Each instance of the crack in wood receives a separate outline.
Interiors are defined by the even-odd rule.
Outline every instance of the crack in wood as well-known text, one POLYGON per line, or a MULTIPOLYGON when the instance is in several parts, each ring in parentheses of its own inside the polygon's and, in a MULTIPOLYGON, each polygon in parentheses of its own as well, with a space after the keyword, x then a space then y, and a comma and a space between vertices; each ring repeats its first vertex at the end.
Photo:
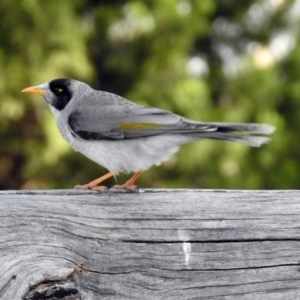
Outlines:
POLYGON ((24 296, 23 300, 56 300, 60 299, 69 300, 81 300, 80 290, 75 286, 74 282, 68 281, 44 281, 30 288, 30 289, 24 296))
POLYGON ((72 273, 65 279, 61 280, 45 280, 35 285, 30 287, 26 294, 24 296, 23 300, 56 300, 60 299, 69 300, 80 300, 82 299, 80 290, 77 284, 78 278, 91 271, 90 270, 89 266, 85 264, 79 264, 79 265, 74 262, 70 260, 66 259, 77 266, 72 273))
POLYGON ((289 242, 287 241, 296 242, 300 242, 300 238, 279 238, 277 239, 274 238, 270 239, 239 239, 233 240, 235 239, 219 240, 180 240, 182 241, 175 240, 177 241, 171 240, 170 241, 164 240, 148 240, 124 239, 116 242, 128 243, 129 244, 133 243, 140 244, 181 244, 185 242, 187 242, 191 244, 224 244, 229 243, 227 244, 244 243, 253 243, 274 242, 289 242))

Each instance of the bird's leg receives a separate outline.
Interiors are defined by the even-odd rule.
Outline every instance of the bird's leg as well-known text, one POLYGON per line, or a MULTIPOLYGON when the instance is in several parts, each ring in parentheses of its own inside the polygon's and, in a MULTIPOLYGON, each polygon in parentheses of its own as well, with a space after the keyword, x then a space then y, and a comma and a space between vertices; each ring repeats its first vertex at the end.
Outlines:
POLYGON ((102 182, 111 177, 114 176, 114 173, 110 172, 92 181, 87 184, 83 185, 76 185, 75 188, 78 189, 88 189, 95 190, 101 192, 107 192, 107 187, 103 186, 98 186, 98 184, 102 183, 102 182))
POLYGON ((139 177, 142 173, 143 172, 139 171, 135 173, 128 181, 121 185, 115 185, 111 188, 118 189, 125 189, 130 190, 134 192, 138 191, 138 186, 133 184, 135 183, 135 182, 139 177))

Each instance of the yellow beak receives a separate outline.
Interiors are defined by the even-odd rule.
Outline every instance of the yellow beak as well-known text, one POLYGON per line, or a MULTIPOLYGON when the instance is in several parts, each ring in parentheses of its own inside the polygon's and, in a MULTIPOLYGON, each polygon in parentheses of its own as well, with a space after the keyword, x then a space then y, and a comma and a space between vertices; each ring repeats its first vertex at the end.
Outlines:
POLYGON ((40 95, 44 95, 45 93, 45 91, 41 89, 41 88, 37 86, 32 86, 34 87, 29 87, 22 90, 21 92, 26 93, 30 93, 40 95))

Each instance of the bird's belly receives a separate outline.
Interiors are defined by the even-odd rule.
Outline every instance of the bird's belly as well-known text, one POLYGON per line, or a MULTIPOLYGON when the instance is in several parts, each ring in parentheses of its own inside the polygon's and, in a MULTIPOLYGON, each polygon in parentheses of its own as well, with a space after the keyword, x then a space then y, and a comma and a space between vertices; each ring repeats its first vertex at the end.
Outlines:
POLYGON ((87 157, 115 174, 122 172, 133 172, 146 170, 153 165, 158 165, 167 159, 178 150, 178 145, 181 144, 174 136, 165 136, 164 138, 160 137, 153 137, 116 141, 111 141, 101 140, 99 141, 83 140, 74 139, 72 146, 76 151, 80 152, 87 157))

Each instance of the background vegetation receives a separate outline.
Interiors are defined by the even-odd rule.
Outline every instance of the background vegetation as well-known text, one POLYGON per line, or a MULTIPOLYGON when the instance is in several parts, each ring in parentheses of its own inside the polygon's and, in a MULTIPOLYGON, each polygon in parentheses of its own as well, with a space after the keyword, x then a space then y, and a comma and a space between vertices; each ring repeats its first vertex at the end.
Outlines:
MULTIPOLYGON (((106 170, 73 151, 60 136, 51 113, 40 98, 21 94, 21 89, 60 77, 69 77, 84 81, 97 88, 118 94, 138 103, 168 109, 192 119, 207 121, 262 122, 275 125, 277 130, 271 143, 259 149, 252 149, 242 145, 212 141, 204 141, 183 146, 180 152, 162 166, 154 167, 145 173, 138 182, 141 187, 228 188, 244 188, 295 189, 300 188, 300 146, 299 142, 300 124, 300 46, 299 42, 300 0, 223 0, 146 0, 126 1, 116 0, 102 1, 66 0, 62 1, 14 0, 0 0, 0 189, 69 188, 78 183, 84 183, 104 174, 106 170)), ((128 176, 121 175, 117 181, 124 181, 128 176)))

